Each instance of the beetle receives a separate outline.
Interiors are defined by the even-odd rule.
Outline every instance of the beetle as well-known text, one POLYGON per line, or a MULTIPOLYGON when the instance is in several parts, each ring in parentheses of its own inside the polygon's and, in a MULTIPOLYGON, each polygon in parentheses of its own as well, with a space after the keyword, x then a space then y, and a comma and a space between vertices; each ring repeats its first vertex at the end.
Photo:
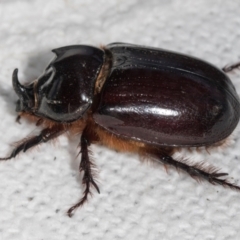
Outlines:
POLYGON ((223 178, 228 173, 221 173, 213 167, 206 167, 203 163, 194 164, 184 160, 177 160, 172 157, 177 148, 202 147, 221 145, 237 126, 240 116, 240 101, 233 84, 225 73, 239 67, 239 63, 232 65, 221 70, 206 62, 196 58, 161 49, 124 43, 113 43, 100 48, 84 45, 73 45, 52 50, 56 55, 41 76, 29 84, 24 85, 19 82, 16 68, 13 72, 12 80, 13 88, 19 98, 16 108, 19 118, 26 117, 45 127, 38 136, 33 136, 22 141, 16 146, 8 157, 2 158, 0 160, 8 160, 29 149, 39 144, 53 139, 66 132, 76 133, 80 135, 81 160, 79 169, 83 174, 82 182, 85 186, 83 197, 73 206, 67 212, 71 217, 74 210, 86 202, 93 186, 100 193, 93 172, 94 164, 89 155, 89 146, 94 143, 104 144, 116 150, 134 152, 152 158, 166 166, 172 166, 184 171, 197 180, 205 179, 213 184, 217 184, 239 190, 240 187, 223 178))

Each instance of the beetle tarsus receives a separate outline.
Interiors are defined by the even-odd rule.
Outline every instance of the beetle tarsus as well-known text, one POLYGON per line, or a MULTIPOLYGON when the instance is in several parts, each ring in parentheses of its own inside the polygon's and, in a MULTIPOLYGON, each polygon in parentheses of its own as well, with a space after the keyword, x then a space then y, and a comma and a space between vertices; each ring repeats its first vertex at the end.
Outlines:
POLYGON ((227 73, 228 72, 230 72, 237 68, 240 68, 240 62, 237 62, 237 63, 229 65, 227 65, 221 69, 223 70, 223 71, 227 73))
POLYGON ((57 137, 66 131, 62 128, 64 127, 55 126, 57 127, 48 128, 44 129, 39 135, 32 137, 28 138, 17 145, 15 149, 13 149, 13 150, 9 157, 4 158, 0 158, 0 161, 10 160, 11 158, 15 158, 21 151, 25 152, 29 149, 43 142, 46 142, 52 139, 57 137))
POLYGON ((225 173, 220 173, 218 169, 212 166, 207 166, 206 167, 204 163, 200 163, 192 164, 187 162, 189 161, 183 161, 185 160, 178 161, 174 159, 170 156, 166 154, 161 154, 157 155, 159 160, 165 165, 170 165, 176 168, 186 172, 193 178, 198 181, 205 180, 214 185, 216 184, 231 188, 231 189, 240 190, 240 186, 235 185, 231 183, 226 179, 222 179, 220 178, 229 174, 225 173))
POLYGON ((83 175, 82 184, 85 185, 85 189, 83 195, 83 196, 80 201, 69 209, 67 213, 70 218, 73 214, 73 211, 77 208, 81 206, 87 201, 89 193, 91 196, 92 194, 91 189, 91 185, 95 188, 98 193, 100 193, 99 187, 97 185, 94 178, 95 174, 95 164, 90 160, 88 146, 90 146, 91 142, 91 137, 88 132, 88 131, 87 127, 83 132, 81 138, 80 146, 81 148, 81 160, 79 168, 79 172, 83 172, 83 175))

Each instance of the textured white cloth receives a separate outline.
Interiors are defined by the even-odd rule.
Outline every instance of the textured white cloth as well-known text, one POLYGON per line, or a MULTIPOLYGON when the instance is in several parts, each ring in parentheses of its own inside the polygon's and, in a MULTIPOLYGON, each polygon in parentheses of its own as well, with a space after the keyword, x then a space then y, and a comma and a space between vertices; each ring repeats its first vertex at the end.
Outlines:
MULTIPOLYGON (((240 239, 239 227, 240 221, 240 193, 204 182, 199 184, 191 178, 183 173, 178 174, 173 168, 167 174, 161 165, 157 166, 140 162, 138 156, 116 152, 100 146, 92 146, 92 151, 99 170, 99 178, 100 195, 95 192, 93 196, 83 208, 77 210, 71 219, 67 217, 66 210, 80 199, 83 189, 78 171, 79 157, 76 159, 79 136, 61 136, 55 144, 45 144, 10 161, 0 163, 0 240, 67 240, 91 239, 98 240, 133 239, 144 240, 169 239, 173 240, 186 239, 209 239, 240 239)), ((34 134, 36 127, 24 119, 20 125, 16 123, 15 103, 17 98, 11 87, 11 75, 14 68, 19 67, 19 77, 21 82, 28 82, 39 76, 53 56, 50 49, 73 44, 99 45, 118 41, 159 47, 192 55, 206 60, 220 67, 240 59, 240 2, 233 0, 226 1, 218 0, 212 1, 172 0, 96 0, 47 0, 1 0, 0 5, 0 141, 0 152, 3 157, 10 151, 10 143, 20 140, 29 134, 34 134)), ((210 152, 194 153, 183 152, 180 154, 196 161, 204 160, 221 168, 224 172, 228 172, 240 185, 240 132, 238 126, 227 147, 216 149, 210 152)), ((240 94, 240 72, 235 70, 230 76, 240 94)))

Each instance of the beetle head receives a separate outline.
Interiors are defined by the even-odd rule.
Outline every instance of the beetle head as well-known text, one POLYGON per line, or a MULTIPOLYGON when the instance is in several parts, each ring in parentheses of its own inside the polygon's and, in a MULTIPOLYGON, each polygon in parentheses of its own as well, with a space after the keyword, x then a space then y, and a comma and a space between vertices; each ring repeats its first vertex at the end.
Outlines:
POLYGON ((71 122, 83 117, 84 115, 91 106, 93 101, 95 83, 99 72, 103 63, 104 54, 103 50, 89 46, 79 45, 75 45, 56 49, 52 51, 57 55, 48 66, 43 74, 35 81, 28 86, 24 86, 19 83, 17 76, 17 70, 14 70, 13 75, 13 87, 19 98, 16 111, 21 111, 28 112, 37 116, 44 117, 59 122, 71 122))

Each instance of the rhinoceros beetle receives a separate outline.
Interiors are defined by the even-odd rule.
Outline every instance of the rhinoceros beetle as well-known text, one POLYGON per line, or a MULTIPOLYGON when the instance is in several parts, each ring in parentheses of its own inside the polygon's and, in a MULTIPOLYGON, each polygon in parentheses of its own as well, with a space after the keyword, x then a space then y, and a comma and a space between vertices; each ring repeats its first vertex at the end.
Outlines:
POLYGON ((66 132, 81 134, 80 142, 81 152, 81 161, 79 169, 84 173, 82 182, 85 186, 85 191, 81 200, 67 211, 70 217, 74 210, 85 203, 91 191, 91 186, 100 192, 93 175, 93 162, 89 155, 88 147, 93 143, 99 143, 121 151, 135 152, 141 155, 148 156, 160 162, 165 166, 173 166, 188 173, 192 177, 198 180, 204 179, 213 184, 217 184, 239 190, 239 186, 233 184, 222 178, 228 174, 217 171, 214 167, 191 163, 185 160, 176 160, 172 156, 177 148, 206 147, 220 145, 233 131, 239 122, 240 112, 240 100, 231 81, 225 73, 239 67, 239 63, 220 70, 212 65, 196 58, 160 49, 123 43, 114 43, 101 48, 83 45, 77 45, 64 47, 52 50, 57 55, 38 79, 27 85, 23 85, 19 82, 17 74, 19 70, 14 70, 12 80, 14 90, 19 98, 16 109, 19 114, 19 118, 23 116, 35 120, 37 124, 46 126, 39 135, 28 138, 20 142, 8 157, 2 158, 0 160, 7 160, 39 144, 53 139, 66 132))

